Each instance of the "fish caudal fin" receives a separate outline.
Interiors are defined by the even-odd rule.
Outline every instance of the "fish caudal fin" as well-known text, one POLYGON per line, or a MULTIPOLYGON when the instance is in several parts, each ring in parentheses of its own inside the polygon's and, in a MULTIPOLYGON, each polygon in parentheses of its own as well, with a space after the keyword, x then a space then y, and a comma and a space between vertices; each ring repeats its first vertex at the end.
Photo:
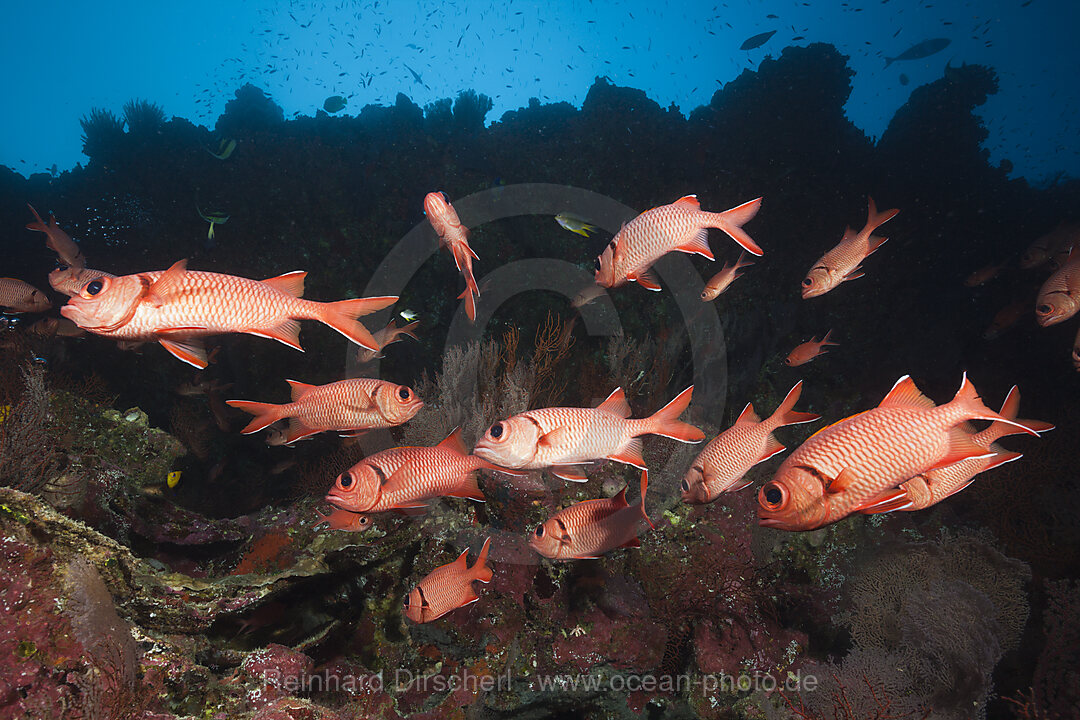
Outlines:
MULTIPOLYGON (((1019 408, 1020 396, 1018 387, 1014 385, 1010 390, 999 412, 1002 417, 1015 421, 1019 425, 1037 433, 1053 430, 1055 426, 1051 423, 1043 421, 1026 419, 1017 419, 1019 408)), ((996 421, 989 427, 977 435, 984 440, 987 445, 1002 437, 1020 433, 1025 431, 1012 425, 996 421)))
POLYGON ((768 421, 773 428, 783 426, 810 422, 818 420, 821 416, 814 413, 794 411, 794 406, 798 401, 801 395, 802 381, 799 381, 788 393, 780 405, 768 421))
POLYGON ((642 421, 636 421, 643 423, 645 428, 640 434, 654 434, 659 435, 687 443, 696 443, 704 439, 704 433, 698 428, 688 423, 683 422, 678 419, 688 406, 692 397, 693 385, 691 385, 653 415, 642 421))
MULTIPOLYGON (((899 213, 899 209, 893 208, 882 212, 878 212, 873 198, 868 196, 868 218, 864 232, 869 233, 878 227, 894 217, 899 213)), ((878 246, 886 240, 882 239, 878 246)))
POLYGON ((492 571, 488 565, 488 560, 491 541, 489 536, 485 541, 475 564, 472 568, 474 579, 484 583, 489 583, 493 575, 492 571))
POLYGON ((832 346, 837 346, 840 344, 830 340, 831 334, 831 328, 822 339, 820 342, 820 346, 823 347, 827 345, 832 346))
POLYGON ((718 214, 718 222, 716 226, 727 234, 747 251, 756 256, 763 256, 763 251, 751 237, 742 229, 742 225, 752 219, 760 209, 762 198, 753 200, 718 214))
POLYGON ((465 303, 466 314, 470 321, 471 322, 475 322, 476 314, 476 298, 471 288, 467 285, 465 289, 457 298, 460 299, 464 299, 465 303))
POLYGON ((286 417, 282 405, 240 400, 227 400, 226 404, 254 416, 247 426, 241 430, 241 434, 250 434, 266 428, 275 422, 286 417))
POLYGON ((1038 436, 1038 431, 1020 422, 1002 415, 985 406, 974 386, 967 377, 965 372, 963 376, 962 383, 950 405, 956 404, 965 414, 967 419, 975 419, 999 422, 1015 427, 1020 432, 1038 436))
POLYGON ((398 296, 380 296, 378 297, 359 298, 319 304, 319 313, 316 318, 360 346, 376 351, 381 349, 371 333, 355 318, 375 312, 391 305, 398 300, 398 296))
POLYGON ((27 202, 28 207, 35 217, 35 222, 27 223, 26 228, 35 231, 46 232, 48 228, 34 207, 27 202))
POLYGON ((406 335, 416 340, 420 340, 414 331, 420 325, 420 321, 416 320, 398 329, 398 335, 406 335))

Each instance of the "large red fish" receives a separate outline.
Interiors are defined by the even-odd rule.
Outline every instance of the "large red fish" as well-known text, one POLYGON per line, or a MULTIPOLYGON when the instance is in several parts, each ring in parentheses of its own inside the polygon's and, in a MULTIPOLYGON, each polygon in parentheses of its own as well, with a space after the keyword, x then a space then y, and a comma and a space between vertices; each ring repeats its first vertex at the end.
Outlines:
POLYGON ((58 226, 54 216, 50 215, 50 220, 47 225, 34 208, 27 203, 35 218, 35 222, 28 223, 25 228, 45 233, 47 237, 47 246, 55 252, 63 264, 71 267, 80 268, 85 267, 85 259, 79 247, 71 237, 58 226))
POLYGON ((471 321, 475 321, 476 307, 476 299, 480 293, 472 271, 472 259, 479 259, 468 243, 468 229, 461 222, 456 212, 442 192, 431 192, 424 199, 425 212, 442 245, 452 252, 458 271, 463 274, 466 282, 466 289, 457 297, 465 299, 467 315, 471 321))
POLYGON ((971 435, 959 426, 973 419, 998 421, 1015 426, 1028 433, 1037 433, 985 407, 966 375, 953 401, 939 407, 922 394, 908 375, 900 378, 879 406, 838 422, 816 433, 785 459, 773 478, 758 491, 760 525, 789 530, 811 530, 831 523, 872 505, 883 511, 887 509, 876 501, 879 496, 920 473, 988 453, 972 441, 971 435))
POLYGON ((640 482, 640 499, 633 505, 629 505, 625 496, 626 486, 615 497, 580 502, 563 509, 536 528, 529 541, 531 547, 543 556, 556 560, 595 559, 617 547, 640 547, 638 536, 641 530, 641 520, 645 521, 650 528, 654 527, 646 512, 645 500, 648 483, 648 471, 643 469, 640 482))
POLYGON ((246 333, 274 339, 299 350, 299 319, 310 319, 325 323, 358 345, 377 349, 377 342, 356 318, 391 305, 398 299, 392 296, 363 298, 324 303, 301 299, 306 272, 296 271, 262 281, 217 273, 186 270, 186 261, 179 261, 167 270, 116 277, 101 277, 92 280, 61 309, 62 314, 84 329, 99 335, 120 340, 157 341, 177 358, 201 369, 207 366, 206 352, 200 338, 225 333, 246 333))
POLYGON ((695 195, 688 195, 674 202, 645 211, 623 226, 597 260, 595 279, 597 284, 606 288, 618 287, 629 281, 637 282, 647 289, 659 292, 661 288, 650 267, 666 253, 676 251, 701 255, 710 260, 714 259, 708 240, 708 228, 720 228, 747 251, 756 256, 762 255, 763 251, 742 228, 760 209, 761 197, 720 213, 702 211, 695 195))
POLYGON ((1067 261, 1046 280, 1040 289, 1036 302, 1036 321, 1044 327, 1060 323, 1076 314, 1080 307, 1080 252, 1074 252, 1067 261))
POLYGON ((868 198, 868 219, 863 229, 857 234, 849 227, 838 245, 823 255, 814 265, 802 282, 801 294, 804 299, 821 296, 846 281, 864 276, 859 264, 886 242, 887 238, 872 236, 872 231, 899 213, 899 209, 892 209, 879 213, 872 198, 868 198))
POLYGON ((285 445, 323 431, 336 431, 346 435, 372 429, 394 427, 411 419, 424 406, 422 400, 408 387, 377 379, 353 378, 318 386, 287 380, 291 388, 292 402, 282 405, 230 399, 227 404, 256 416, 241 432, 247 434, 257 432, 282 419, 290 418, 285 445))
POLYGON ((693 389, 692 385, 652 416, 641 419, 629 419, 630 409, 621 388, 617 388, 600 406, 593 408, 557 407, 531 410, 494 423, 474 449, 474 453, 499 466, 516 469, 534 469, 551 468, 552 473, 561 478, 574 481, 584 481, 588 479, 577 466, 605 458, 644 469, 645 465, 642 456, 642 435, 657 434, 683 442, 698 442, 705 437, 701 430, 678 419, 690 402, 693 389))
POLYGON ((435 447, 401 447, 384 450, 364 459, 337 477, 325 499, 336 507, 356 513, 369 513, 425 507, 428 500, 443 496, 468 498, 481 501, 486 500, 477 483, 476 470, 504 470, 479 457, 469 454, 462 441, 460 430, 456 429, 435 447))
POLYGON ((734 424, 708 443, 692 464, 682 483, 682 498, 685 503, 697 504, 712 503, 721 493, 739 491, 751 483, 743 478, 753 466, 772 457, 786 449, 772 434, 779 427, 810 422, 820 419, 818 414, 797 411, 793 409, 801 394, 802 384, 801 380, 792 388, 774 413, 764 421, 755 413, 752 403, 748 403, 734 424))
MULTIPOLYGON (((985 449, 987 455, 969 458, 950 465, 929 470, 903 483, 899 487, 880 496, 877 501, 878 506, 899 510, 910 511, 925 509, 966 488, 974 479, 976 475, 1022 457, 1021 453, 1011 452, 996 444, 996 440, 1002 437, 1023 432, 1015 426, 995 421, 983 431, 972 432, 971 439, 974 444, 985 449), (896 508, 898 499, 904 504, 896 508)), ((1014 385, 1006 398, 1000 411, 1000 415, 1016 422, 1032 431, 1044 432, 1055 428, 1051 423, 1034 420, 1016 420, 1020 401, 1019 389, 1014 385)), ((861 511, 870 515, 879 511, 873 506, 861 511)))
POLYGON ((0 307, 5 308, 10 312, 21 313, 32 313, 45 312, 53 306, 44 293, 24 281, 14 278, 0 278, 0 307))
POLYGON ((92 280, 103 277, 116 277, 107 272, 85 268, 80 268, 72 266, 61 266, 50 272, 48 277, 50 285, 54 290, 73 298, 92 280))
POLYGON ((404 606, 404 614, 410 620, 417 623, 425 623, 433 621, 449 612, 477 601, 479 599, 474 590, 473 581, 479 581, 486 584, 492 579, 492 572, 487 563, 491 540, 487 538, 474 565, 469 568, 467 564, 468 548, 453 562, 437 568, 419 582, 409 594, 404 606))

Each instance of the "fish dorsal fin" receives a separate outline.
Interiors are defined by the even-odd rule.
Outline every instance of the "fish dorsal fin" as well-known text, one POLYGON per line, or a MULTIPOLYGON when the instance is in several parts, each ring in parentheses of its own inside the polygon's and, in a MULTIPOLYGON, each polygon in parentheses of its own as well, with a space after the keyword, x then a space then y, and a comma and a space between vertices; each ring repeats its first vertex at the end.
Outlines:
POLYGON ((454 568, 463 572, 468 569, 467 561, 467 557, 469 553, 469 549, 467 546, 453 563, 454 568))
POLYGON ((302 398, 305 394, 315 387, 314 385, 303 383, 295 380, 287 379, 286 381, 290 386, 292 402, 296 402, 302 398))
POLYGON ((736 423, 743 422, 760 422, 761 418, 756 413, 751 402, 746 405, 736 420, 736 423))
POLYGON ((841 242, 849 242, 856 237, 856 232, 849 226, 847 226, 844 232, 842 237, 841 242))
POLYGON ((923 408, 932 408, 936 406, 932 400, 921 393, 910 376, 906 375, 899 379, 879 405, 879 407, 894 407, 901 406, 923 408))
POLYGON ((279 291, 298 298, 303 296, 306 271, 294 271, 264 280, 262 281, 279 291))
POLYGON ((467 449, 463 441, 460 427, 456 427, 446 438, 439 443, 436 447, 454 452, 463 456, 469 454, 467 449))
POLYGON ((628 507, 628 503, 626 499, 626 494, 627 486, 624 486, 617 494, 611 498, 615 510, 628 507))
POLYGON ((631 414, 631 410, 622 388, 618 387, 596 408, 619 416, 623 418, 628 418, 631 414))
POLYGON ((158 308, 179 291, 186 269, 187 259, 178 261, 160 275, 147 289, 146 301, 158 308))
POLYGON ((692 195, 683 196, 671 204, 679 208, 699 210, 701 207, 696 195, 691 194, 692 195))

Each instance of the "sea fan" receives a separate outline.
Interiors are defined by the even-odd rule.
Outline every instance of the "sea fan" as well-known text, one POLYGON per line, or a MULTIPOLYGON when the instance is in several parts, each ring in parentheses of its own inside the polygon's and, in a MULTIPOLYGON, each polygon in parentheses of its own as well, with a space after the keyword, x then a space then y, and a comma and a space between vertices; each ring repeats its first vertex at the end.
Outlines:
POLYGON ((145 100, 132 100, 123 105, 123 116, 129 132, 134 135, 148 135, 156 132, 165 122, 165 114, 163 109, 156 104, 145 100))
POLYGON ((83 130, 83 153, 92 159, 106 159, 124 139, 124 122, 118 118, 110 111, 97 108, 93 108, 88 115, 79 120, 83 130))

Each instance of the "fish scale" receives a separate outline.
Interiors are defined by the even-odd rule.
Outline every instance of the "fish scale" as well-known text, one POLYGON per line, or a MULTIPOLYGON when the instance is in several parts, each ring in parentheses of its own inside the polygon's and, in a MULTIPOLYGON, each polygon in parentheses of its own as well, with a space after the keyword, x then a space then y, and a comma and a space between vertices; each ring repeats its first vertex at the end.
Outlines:
POLYGON ((572 431, 573 441, 538 447, 532 462, 525 467, 532 468, 586 461, 602 458, 615 453, 626 445, 634 436, 648 432, 642 425, 642 421, 623 418, 615 414, 594 408, 548 408, 525 412, 521 414, 536 421, 544 433, 549 433, 558 428, 566 428, 572 431))

